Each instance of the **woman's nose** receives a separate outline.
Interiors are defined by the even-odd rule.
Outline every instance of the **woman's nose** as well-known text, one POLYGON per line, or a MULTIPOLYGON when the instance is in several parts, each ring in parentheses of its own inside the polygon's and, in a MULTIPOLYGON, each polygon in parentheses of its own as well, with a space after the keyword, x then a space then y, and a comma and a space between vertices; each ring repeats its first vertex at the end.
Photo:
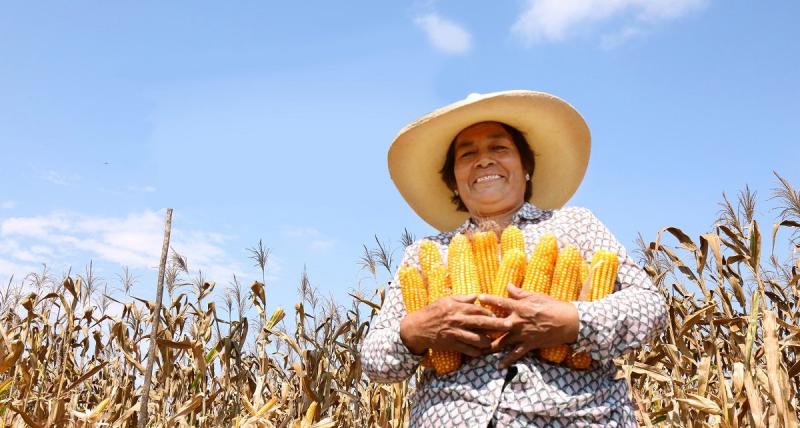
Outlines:
POLYGON ((479 157, 476 163, 477 168, 478 167, 486 167, 495 163, 494 159, 491 157, 489 153, 482 153, 479 157))

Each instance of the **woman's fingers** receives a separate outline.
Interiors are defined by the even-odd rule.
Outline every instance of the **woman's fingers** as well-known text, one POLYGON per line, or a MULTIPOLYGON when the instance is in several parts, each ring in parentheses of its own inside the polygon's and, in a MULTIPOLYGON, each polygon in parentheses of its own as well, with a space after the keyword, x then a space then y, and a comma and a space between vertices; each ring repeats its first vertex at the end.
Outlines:
POLYGON ((472 346, 462 342, 457 341, 447 347, 442 349, 443 350, 460 352, 471 357, 480 357, 483 353, 482 349, 472 346))
POLYGON ((513 312, 516 308, 516 300, 508 298, 493 295, 485 294, 481 294, 478 298, 481 303, 491 305, 502 309, 508 312, 513 312))
POLYGON ((521 358, 532 349, 524 344, 520 344, 502 358, 499 364, 501 368, 507 368, 511 364, 515 362, 521 358))
POLYGON ((456 351, 474 357, 482 355, 485 348, 489 346, 490 342, 488 338, 482 339, 476 334, 472 332, 462 330, 452 335, 446 339, 438 340, 431 345, 431 349, 442 351, 456 351))
POLYGON ((476 300, 477 296, 476 294, 471 294, 467 295, 455 295, 451 296, 452 299, 458 302, 463 303, 472 303, 476 300))
POLYGON ((438 309, 443 313, 450 315, 461 314, 466 314, 490 316, 492 315, 491 311, 481 306, 474 303, 477 298, 477 295, 473 294, 472 295, 460 296, 453 296, 437 300, 433 305, 437 305, 438 309))
POLYGON ((466 330, 460 330, 458 334, 457 340, 465 344, 482 350, 491 346, 492 340, 485 335, 476 333, 472 331, 466 330))
POLYGON ((510 283, 508 285, 508 289, 509 297, 513 299, 517 299, 518 300, 533 296, 534 294, 517 287, 510 283))
POLYGON ((491 342, 490 349, 495 352, 508 348, 512 346, 517 345, 521 342, 519 334, 514 332, 509 332, 491 342))
POLYGON ((474 330, 497 331, 508 331, 512 325, 511 320, 504 318, 498 318, 493 316, 481 315, 473 315, 469 316, 465 316, 461 321, 461 326, 464 328, 474 330))
POLYGON ((479 316, 492 317, 493 313, 488 309, 480 305, 472 304, 465 304, 459 308, 463 314, 468 315, 475 316, 479 316))

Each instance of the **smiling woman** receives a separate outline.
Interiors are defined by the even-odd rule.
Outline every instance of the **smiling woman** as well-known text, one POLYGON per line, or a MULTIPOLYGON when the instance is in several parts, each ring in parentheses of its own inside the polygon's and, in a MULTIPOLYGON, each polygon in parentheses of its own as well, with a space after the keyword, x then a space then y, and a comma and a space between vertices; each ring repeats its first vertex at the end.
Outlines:
MULTIPOLYGON (((666 319, 664 298, 619 242, 587 208, 562 208, 581 182, 588 162, 590 134, 584 120, 571 105, 551 95, 528 91, 513 91, 473 96, 429 114, 401 130, 389 150, 389 171, 401 194, 418 215, 442 232, 426 239, 438 249, 443 261, 450 241, 480 231, 515 225, 524 237, 524 249, 527 256, 544 236, 555 236, 559 248, 569 247, 585 261, 603 249, 617 256, 619 263, 617 292, 593 302, 564 302, 542 294, 525 292, 509 284, 508 297, 446 294, 407 311, 397 277, 389 286, 383 306, 362 346, 361 359, 365 372, 376 382, 398 382, 413 376, 427 352, 456 351, 468 357, 458 369, 439 376, 426 367, 416 387, 409 426, 637 426, 624 380, 613 380, 615 369, 612 359, 649 341, 662 329, 666 319), (594 361, 588 370, 578 371, 538 359, 534 350, 568 344, 576 352, 586 352, 594 361), (500 318, 475 301, 502 309, 500 318)), ((407 248, 402 267, 420 267, 420 241, 407 248)))

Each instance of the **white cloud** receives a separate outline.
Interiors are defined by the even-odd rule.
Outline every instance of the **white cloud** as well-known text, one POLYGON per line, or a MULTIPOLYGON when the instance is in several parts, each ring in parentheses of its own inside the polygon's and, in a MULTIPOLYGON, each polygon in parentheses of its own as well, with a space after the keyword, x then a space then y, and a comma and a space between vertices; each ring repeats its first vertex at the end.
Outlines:
POLYGON ((37 266, 11 260, 1 257, 0 258, 0 282, 0 286, 5 287, 8 280, 13 274, 16 279, 22 278, 26 273, 37 271, 37 266))
POLYGON ((300 238, 308 241, 308 248, 314 251, 324 251, 330 249, 335 245, 335 240, 332 239, 326 236, 316 228, 310 227, 302 227, 298 228, 288 228, 284 230, 284 235, 295 238, 300 238))
POLYGON ((318 251, 322 251, 326 250, 330 248, 334 245, 335 241, 326 239, 319 240, 315 240, 310 243, 309 246, 312 250, 318 251))
POLYGON ((43 179, 53 184, 65 186, 70 185, 78 179, 77 175, 73 174, 68 174, 53 170, 48 170, 50 171, 46 171, 40 175, 43 179))
POLYGON ((55 213, 47 216, 27 217, 14 217, 3 220, 0 224, 0 235, 5 236, 21 236, 43 238, 53 231, 63 232, 68 230, 70 226, 63 213, 55 213))
POLYGON ((321 235, 321 233, 318 229, 310 227, 291 227, 285 229, 284 232, 287 236, 292 237, 306 238, 307 237, 316 237, 321 235))
POLYGON ((709 0, 641 0, 637 1, 641 7, 639 18, 645 20, 674 19, 703 8, 708 4, 709 0))
POLYGON ((140 186, 130 185, 132 186, 128 186, 128 190, 132 192, 141 193, 151 193, 156 191, 156 187, 149 185, 140 186))
POLYGON ((429 13, 429 14, 417 17, 414 23, 424 30, 431 44, 437 49, 447 54, 463 54, 468 52, 471 48, 471 34, 458 24, 441 17, 435 13, 429 13))
POLYGON ((528 0, 524 9, 517 21, 512 26, 511 31, 528 43, 561 41, 570 36, 574 31, 586 29, 592 24, 618 17, 623 16, 627 23, 624 29, 607 38, 603 43, 607 47, 621 42, 644 32, 642 28, 657 22, 681 17, 706 6, 709 0, 528 0))
POLYGON ((16 207, 18 205, 16 201, 11 200, 7 200, 7 201, 0 202, 0 209, 12 209, 16 207))
MULTIPOLYGON (((152 269, 158 267, 163 238, 163 212, 145 211, 121 217, 102 217, 60 212, 41 216, 5 218, 0 221, 0 274, 26 274, 30 264, 75 262, 77 257, 106 261, 135 268, 152 269)), ((224 244, 231 238, 221 234, 197 230, 172 229, 170 246, 188 259, 190 269, 195 271, 201 268, 208 278, 219 281, 235 273, 239 275, 253 270, 229 258, 224 249, 224 244)), ((85 263, 84 258, 77 263, 85 263)))
POLYGON ((624 43, 632 38, 643 34, 643 30, 639 28, 635 27, 626 27, 620 31, 616 33, 610 34, 605 35, 601 37, 601 46, 605 49, 612 49, 624 43))

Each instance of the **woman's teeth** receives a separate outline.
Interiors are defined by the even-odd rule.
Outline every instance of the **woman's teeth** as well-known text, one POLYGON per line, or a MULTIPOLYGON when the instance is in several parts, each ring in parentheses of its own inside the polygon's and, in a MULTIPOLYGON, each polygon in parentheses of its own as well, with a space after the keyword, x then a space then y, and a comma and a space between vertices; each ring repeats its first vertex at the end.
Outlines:
POLYGON ((476 183, 479 183, 492 180, 500 179, 501 177, 498 175, 491 175, 487 176, 479 177, 476 181, 476 183))

